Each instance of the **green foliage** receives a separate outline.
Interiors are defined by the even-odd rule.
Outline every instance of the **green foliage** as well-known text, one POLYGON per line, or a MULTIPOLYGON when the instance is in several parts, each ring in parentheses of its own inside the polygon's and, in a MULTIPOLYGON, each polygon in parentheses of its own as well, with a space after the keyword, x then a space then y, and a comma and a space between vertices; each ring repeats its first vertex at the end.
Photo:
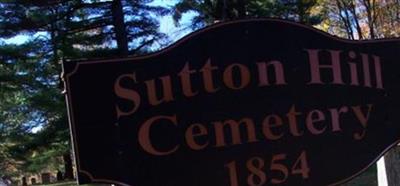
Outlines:
MULTIPOLYGON (((48 61, 51 56, 47 54, 46 48, 41 47, 47 43, 42 40, 34 40, 21 45, 4 45, 0 46, 1 60, 1 67, 0 74, 1 78, 0 83, 1 90, 0 95, 0 125, 2 137, 1 143, 3 156, 8 158, 8 163, 4 165, 0 166, 0 171, 5 168, 9 174, 15 171, 28 171, 38 162, 32 161, 28 161, 30 155, 36 151, 40 153, 47 150, 40 148, 48 143, 45 141, 39 141, 41 133, 33 134, 32 129, 41 126, 49 126, 54 127, 58 123, 63 122, 65 126, 59 126, 60 131, 66 131, 66 119, 61 119, 64 114, 64 105, 62 105, 62 96, 54 85, 57 85, 58 79, 54 76, 59 66, 48 61)), ((59 142, 68 145, 67 141, 68 137, 64 135, 63 140, 59 142)), ((47 139, 52 141, 57 137, 51 136, 47 139)), ((65 147, 59 150, 65 152, 65 147)), ((42 132, 49 131, 44 129, 42 132)))
POLYGON ((0 2, 0 39, 6 39, 21 35, 31 36, 30 40, 21 45, 7 44, 0 41, 0 173, 10 175, 25 173, 38 173, 43 170, 56 170, 62 167, 63 156, 70 153, 69 135, 64 97, 62 93, 61 68, 60 62, 67 59, 108 57, 122 54, 124 46, 132 56, 152 51, 153 44, 162 45, 167 36, 158 32, 158 23, 156 16, 168 14, 168 9, 148 5, 151 0, 129 1, 66 0, 46 1, 5 0, 0 2), (117 18, 122 18, 122 24, 117 24, 117 18))
POLYGON ((279 1, 265 0, 263 1, 259 0, 257 1, 250 1, 249 3, 248 14, 252 17, 272 17, 292 20, 298 22, 309 25, 314 25, 319 24, 322 20, 321 15, 317 12, 313 12, 313 8, 317 5, 317 0, 291 0, 279 1))
POLYGON ((248 18, 262 18, 269 17, 286 19, 310 25, 314 25, 319 24, 322 20, 322 15, 318 12, 314 11, 313 8, 318 5, 318 0, 282 0, 278 1, 274 0, 234 0, 230 1, 226 0, 182 0, 176 4, 173 18, 178 24, 183 14, 189 12, 195 12, 198 14, 192 20, 192 27, 195 29, 221 21, 234 20, 248 18))

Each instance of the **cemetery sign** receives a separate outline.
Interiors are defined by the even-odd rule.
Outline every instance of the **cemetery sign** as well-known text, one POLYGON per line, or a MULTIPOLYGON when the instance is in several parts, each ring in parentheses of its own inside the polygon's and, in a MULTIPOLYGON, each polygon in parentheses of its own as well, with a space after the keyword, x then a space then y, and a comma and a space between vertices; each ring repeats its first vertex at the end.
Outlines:
POLYGON ((400 39, 353 41, 337 38, 316 29, 287 21, 271 19, 255 19, 217 24, 193 33, 162 51, 146 56, 98 60, 65 62, 63 66, 68 110, 79 179, 80 183, 109 183, 134 186, 191 186, 326 185, 335 185, 349 180, 367 168, 400 139, 400 71, 400 39))

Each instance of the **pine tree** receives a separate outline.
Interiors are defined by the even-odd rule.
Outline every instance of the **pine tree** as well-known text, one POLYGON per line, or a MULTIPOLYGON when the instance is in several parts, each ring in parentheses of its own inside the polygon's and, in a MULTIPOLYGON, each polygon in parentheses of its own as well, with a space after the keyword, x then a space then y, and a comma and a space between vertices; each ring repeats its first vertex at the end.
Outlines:
POLYGON ((72 177, 69 135, 64 97, 61 93, 62 89, 60 78, 61 70, 60 62, 67 59, 90 58, 121 57, 129 55, 138 55, 151 51, 155 47, 162 45, 166 36, 158 32, 158 23, 155 17, 169 13, 167 9, 148 5, 151 0, 129 1, 104 1, 92 0, 88 1, 74 0, 33 1, 21 0, 8 0, 0 3, 0 39, 5 39, 20 35, 26 35, 32 37, 22 45, 0 43, 0 159, 0 172, 10 174, 37 173, 46 168, 56 170, 64 166, 67 179, 72 177), (35 128, 40 130, 37 132, 33 132, 35 128), (64 165, 59 164, 63 161, 64 165))
POLYGON ((291 20, 310 25, 315 25, 320 23, 323 20, 319 12, 312 9, 318 4, 317 0, 284 0, 280 1, 262 0, 234 0, 230 1, 226 0, 182 0, 175 5, 174 19, 178 23, 184 13, 192 11, 196 12, 197 14, 192 20, 192 28, 196 29, 216 22, 249 18, 279 18, 291 20))

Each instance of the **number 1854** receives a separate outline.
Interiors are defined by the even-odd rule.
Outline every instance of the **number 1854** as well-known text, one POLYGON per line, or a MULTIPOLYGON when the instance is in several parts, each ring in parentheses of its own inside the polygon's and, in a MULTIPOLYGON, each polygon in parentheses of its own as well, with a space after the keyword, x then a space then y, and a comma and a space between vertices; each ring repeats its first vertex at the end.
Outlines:
MULTIPOLYGON (((307 156, 306 152, 302 151, 293 165, 289 168, 285 165, 285 161, 288 155, 284 154, 279 154, 273 155, 271 160, 269 166, 266 166, 265 159, 258 157, 253 157, 247 160, 246 167, 248 172, 247 181, 248 186, 264 186, 267 182, 267 173, 277 172, 272 175, 277 175, 274 177, 269 177, 268 179, 270 184, 282 184, 287 180, 290 175, 300 175, 303 179, 307 179, 309 176, 310 169, 308 165, 307 156)), ((239 186, 238 168, 236 161, 232 161, 224 165, 228 170, 230 182, 230 186, 239 186)))

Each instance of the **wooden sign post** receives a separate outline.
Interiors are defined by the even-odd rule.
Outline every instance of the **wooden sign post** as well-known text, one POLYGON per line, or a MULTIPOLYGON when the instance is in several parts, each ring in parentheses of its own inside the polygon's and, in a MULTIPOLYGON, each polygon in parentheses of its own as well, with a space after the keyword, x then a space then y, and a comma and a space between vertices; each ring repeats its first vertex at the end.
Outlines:
POLYGON ((137 186, 192 186, 297 185, 334 185, 347 181, 360 173, 376 161, 385 152, 400 140, 399 108, 400 102, 400 70, 400 40, 380 40, 359 42, 340 39, 306 26, 281 20, 264 19, 241 21, 218 24, 193 33, 167 49, 147 56, 115 59, 67 62, 63 64, 69 112, 79 179, 79 183, 108 183, 137 186))

